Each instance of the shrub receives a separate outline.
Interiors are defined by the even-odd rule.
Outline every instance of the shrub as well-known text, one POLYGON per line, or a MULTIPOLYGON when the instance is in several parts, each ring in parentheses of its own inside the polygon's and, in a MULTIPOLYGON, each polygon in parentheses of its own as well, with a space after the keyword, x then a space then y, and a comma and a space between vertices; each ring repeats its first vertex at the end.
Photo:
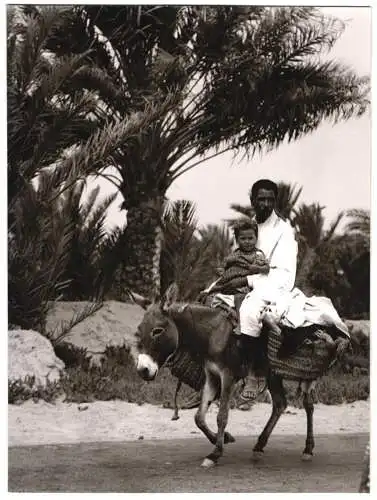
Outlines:
MULTIPOLYGON (((172 408, 177 379, 173 377, 168 369, 162 368, 154 382, 145 382, 137 374, 128 346, 107 347, 100 364, 96 365, 92 364, 86 350, 66 343, 62 343, 55 347, 56 354, 66 363, 66 370, 58 383, 50 383, 44 388, 31 389, 33 379, 9 383, 8 396, 9 403, 15 403, 29 399, 42 399, 46 401, 52 401, 61 394, 65 394, 65 401, 79 403, 100 400, 105 401, 117 399, 139 404, 148 403, 172 408)), ((315 392, 316 401, 325 404, 334 404, 349 403, 359 400, 366 400, 369 395, 369 374, 355 373, 344 374, 340 365, 335 365, 327 374, 318 381, 315 392)), ((302 407, 302 399, 297 400, 296 396, 297 382, 286 382, 288 404, 298 407, 302 407)), ((179 405, 193 394, 193 389, 183 384, 179 397, 179 405)), ((257 401, 268 401, 266 394, 257 401)), ((232 403, 232 407, 237 406, 237 396, 232 403)))
POLYGON ((23 379, 19 379, 10 381, 8 379, 8 404, 18 404, 31 399, 37 401, 41 399, 48 402, 53 402, 58 396, 62 394, 62 388, 59 382, 55 381, 53 382, 47 381, 46 386, 34 386, 35 380, 34 376, 30 377, 28 376, 23 379))
POLYGON ((76 366, 85 369, 89 369, 91 357, 87 354, 87 349, 78 347, 73 344, 66 342, 61 342, 53 346, 55 355, 65 363, 66 368, 74 367, 76 366))
MULTIPOLYGON (((107 347, 100 365, 78 365, 67 368, 66 374, 61 381, 66 401, 81 403, 99 400, 104 401, 118 399, 139 404, 147 403, 154 404, 159 404, 167 406, 173 397, 176 385, 176 380, 167 369, 162 369, 154 382, 150 383, 144 381, 138 376, 129 348, 125 346, 107 347)), ((190 388, 185 387, 182 392, 181 397, 185 397, 192 392, 190 388)))

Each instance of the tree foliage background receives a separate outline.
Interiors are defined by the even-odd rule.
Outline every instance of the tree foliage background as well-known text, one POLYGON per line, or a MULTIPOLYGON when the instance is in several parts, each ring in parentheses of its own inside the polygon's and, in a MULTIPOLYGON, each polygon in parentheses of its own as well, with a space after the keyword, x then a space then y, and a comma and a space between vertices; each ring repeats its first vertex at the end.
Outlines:
MULTIPOLYGON (((36 6, 7 6, 8 193, 8 267, 9 323, 42 330, 50 302, 57 299, 82 300, 124 299, 129 288, 145 295, 162 291, 173 278, 180 283, 183 300, 192 300, 216 275, 216 271, 231 246, 231 233, 227 224, 198 228, 194 207, 187 199, 168 205, 166 190, 177 178, 209 157, 228 150, 249 156, 252 169, 252 154, 277 147, 283 140, 296 140, 314 129, 325 119, 336 121, 362 115, 368 107, 369 81, 335 61, 322 62, 319 55, 333 46, 344 28, 338 20, 322 16, 314 8, 231 6, 36 6), (105 175, 123 196, 122 210, 127 210, 127 224, 110 232, 105 230, 106 212, 114 197, 98 202, 98 190, 85 193, 87 179, 105 175)), ((357 210, 341 215, 326 232, 321 207, 316 203, 297 206, 301 188, 282 184, 279 197, 279 211, 295 225, 300 245, 298 284, 308 291, 330 295, 343 315, 369 314, 369 213, 357 210), (339 234, 338 225, 343 216, 350 220, 345 234, 339 234)))

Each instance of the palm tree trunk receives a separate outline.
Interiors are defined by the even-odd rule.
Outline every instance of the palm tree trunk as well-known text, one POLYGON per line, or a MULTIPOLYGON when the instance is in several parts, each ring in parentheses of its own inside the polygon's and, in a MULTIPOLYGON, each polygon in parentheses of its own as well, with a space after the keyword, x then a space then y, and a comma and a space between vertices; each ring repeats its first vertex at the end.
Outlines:
POLYGON ((160 273, 159 269, 161 250, 161 240, 162 234, 160 224, 160 219, 162 207, 162 202, 161 198, 152 199, 147 202, 142 202, 137 206, 129 207, 127 211, 126 246, 124 271, 125 273, 126 284, 129 289, 148 298, 152 299, 160 294, 160 273))
POLYGON ((153 298, 157 300, 160 296, 161 292, 161 278, 160 265, 162 249, 163 236, 163 232, 160 225, 156 227, 155 236, 155 248, 153 257, 152 262, 152 281, 153 285, 152 290, 152 294, 153 298))

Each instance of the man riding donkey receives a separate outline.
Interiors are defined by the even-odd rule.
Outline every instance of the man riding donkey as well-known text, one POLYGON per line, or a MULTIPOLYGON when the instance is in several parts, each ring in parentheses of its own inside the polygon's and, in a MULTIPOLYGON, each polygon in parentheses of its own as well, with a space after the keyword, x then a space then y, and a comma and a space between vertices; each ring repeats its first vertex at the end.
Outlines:
MULTIPOLYGON (((220 301, 239 310, 239 324, 234 333, 240 335, 240 343, 253 370, 247 378, 241 397, 245 401, 252 400, 265 389, 266 346, 261 337, 262 320, 268 320, 270 328, 280 329, 278 324, 294 328, 306 326, 311 324, 336 326, 338 349, 338 354, 348 345, 349 337, 346 325, 341 321, 330 300, 324 297, 307 297, 299 290, 294 288, 298 249, 293 228, 290 223, 282 218, 275 209, 279 187, 269 179, 261 179, 253 184, 250 194, 250 201, 256 215, 249 225, 244 222, 234 230, 238 249, 225 262, 224 275, 205 290, 204 295, 216 294, 212 306, 218 305, 220 301), (240 292, 243 300, 240 305, 240 292)), ((329 335, 326 341, 335 342, 329 335)))

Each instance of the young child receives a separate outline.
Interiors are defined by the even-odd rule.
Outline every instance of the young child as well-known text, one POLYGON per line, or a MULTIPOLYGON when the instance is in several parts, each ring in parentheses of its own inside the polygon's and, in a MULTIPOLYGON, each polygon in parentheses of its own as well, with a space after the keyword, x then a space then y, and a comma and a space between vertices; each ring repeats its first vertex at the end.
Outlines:
POLYGON ((262 251, 256 248, 256 244, 258 235, 258 228, 257 223, 249 219, 241 219, 234 228, 234 232, 235 240, 238 246, 224 261, 224 269, 218 280, 205 291, 211 294, 221 293, 229 295, 246 294, 251 290, 245 285, 245 277, 254 274, 268 274, 269 270, 269 265, 262 251))

